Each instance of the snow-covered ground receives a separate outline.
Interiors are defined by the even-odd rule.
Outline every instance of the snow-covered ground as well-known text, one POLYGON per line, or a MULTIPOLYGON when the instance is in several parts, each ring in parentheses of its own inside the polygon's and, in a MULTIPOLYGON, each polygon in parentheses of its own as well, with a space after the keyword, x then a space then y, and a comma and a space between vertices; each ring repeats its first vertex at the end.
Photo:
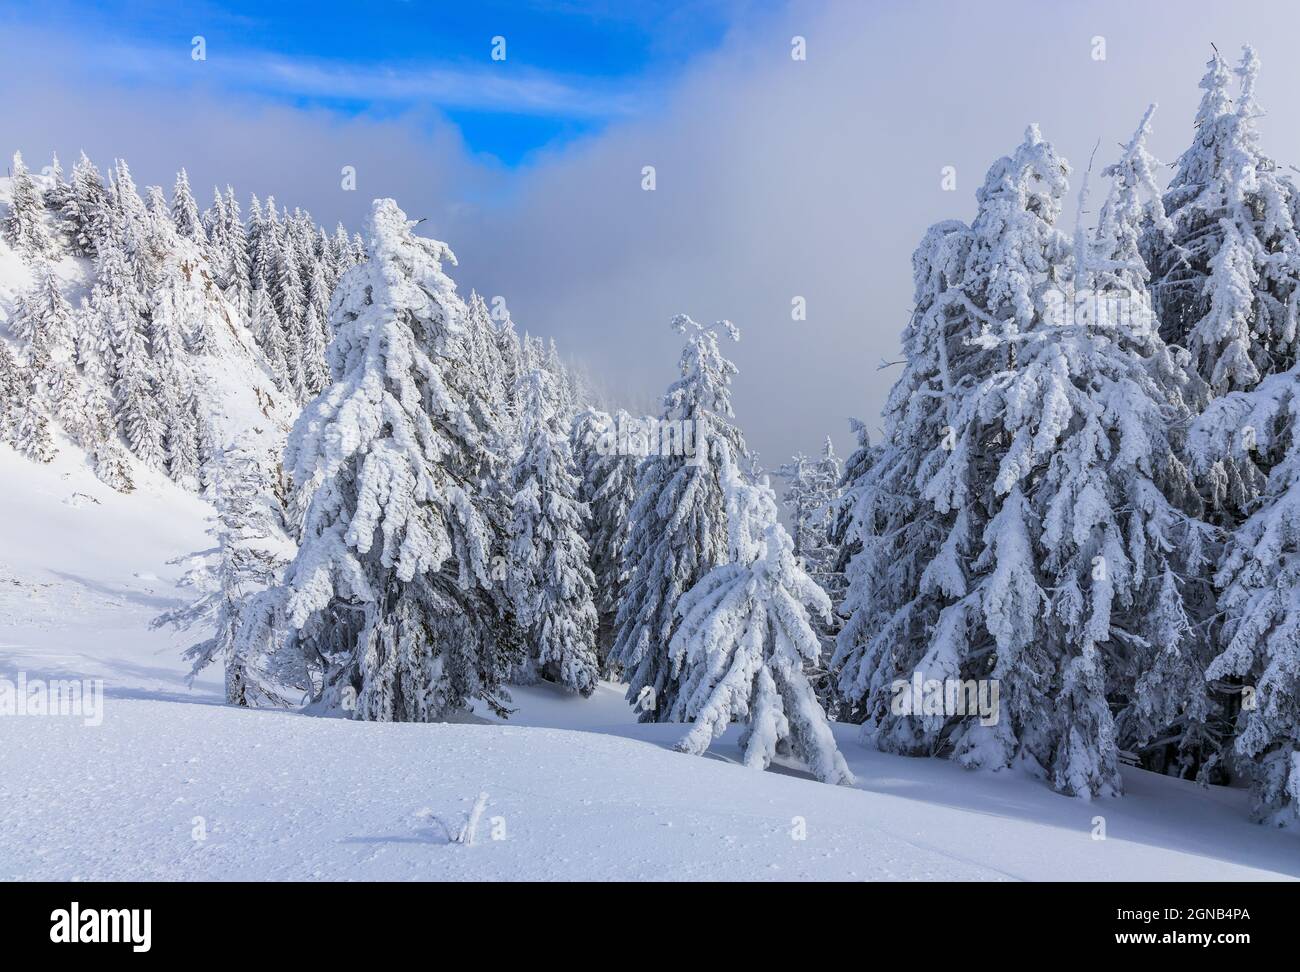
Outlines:
POLYGON ((850 725, 835 727, 858 784, 852 788, 819 785, 793 767, 761 773, 738 766, 734 731, 701 759, 670 751, 681 727, 635 724, 617 686, 605 685, 587 701, 539 687, 514 690, 518 710, 508 723, 482 717, 439 726, 367 724, 224 707, 216 671, 186 686, 185 635, 149 630, 150 618, 187 598, 174 584, 185 566, 167 562, 208 545, 205 505, 160 478, 143 477, 132 496, 117 495, 95 480, 70 448, 49 466, 35 466, 0 445, 0 678, 94 677, 107 686, 102 725, 74 717, 0 717, 0 879, 930 879, 1227 880, 1300 878, 1300 837, 1249 823, 1244 791, 1208 789, 1134 770, 1125 771, 1126 797, 1090 803, 1064 798, 1021 776, 970 773, 944 762, 887 756, 861 748, 850 725), (450 841, 481 792, 488 794, 474 846, 450 841), (1093 838, 1103 816, 1106 839, 1093 838))

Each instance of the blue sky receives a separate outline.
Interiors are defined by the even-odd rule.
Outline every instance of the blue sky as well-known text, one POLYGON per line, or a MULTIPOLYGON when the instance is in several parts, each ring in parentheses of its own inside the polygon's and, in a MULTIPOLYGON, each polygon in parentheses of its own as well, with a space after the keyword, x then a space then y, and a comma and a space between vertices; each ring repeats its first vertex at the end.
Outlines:
POLYGON ((394 0, 291 2, 103 2, 93 5, 56 0, 9 11, 4 19, 46 32, 50 55, 91 83, 108 81, 145 86, 192 86, 271 99, 299 108, 324 107, 336 112, 381 117, 431 109, 459 129, 469 149, 515 166, 538 148, 560 145, 619 120, 653 112, 664 89, 690 60, 722 44, 730 24, 747 8, 780 6, 778 0, 464 0, 457 2, 401 2, 394 0), (207 59, 198 63, 192 56, 192 37, 203 36, 207 59), (493 38, 505 38, 505 60, 492 59, 493 38))

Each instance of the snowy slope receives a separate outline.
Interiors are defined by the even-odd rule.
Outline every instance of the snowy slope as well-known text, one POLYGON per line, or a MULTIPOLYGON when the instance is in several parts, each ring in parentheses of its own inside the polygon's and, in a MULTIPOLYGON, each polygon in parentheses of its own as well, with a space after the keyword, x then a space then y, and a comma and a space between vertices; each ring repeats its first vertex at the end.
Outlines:
MULTIPOLYGON (((133 494, 119 494, 97 480, 74 446, 68 445, 48 466, 28 462, 8 446, 0 446, 0 649, 0 672, 11 677, 20 669, 34 676, 105 678, 108 692, 191 697, 184 683, 185 664, 174 652, 175 637, 147 630, 149 618, 188 599, 174 584, 186 566, 166 562, 212 545, 205 531, 211 508, 158 473, 141 470, 133 494)), ((209 692, 216 698, 220 679, 212 679, 209 692)), ((0 736, 13 720, 0 721, 0 736)))
POLYGON ((1244 792, 1202 789, 1140 771, 1126 770, 1127 797, 1090 804, 1061 797, 1022 777, 972 774, 949 764, 870 753, 855 742, 853 726, 836 727, 858 783, 854 789, 819 785, 794 769, 757 773, 738 766, 734 731, 702 759, 671 752, 679 727, 635 725, 615 685, 584 701, 540 687, 514 690, 519 709, 508 725, 484 718, 443 725, 378 725, 224 708, 216 672, 186 688, 181 635, 147 630, 149 618, 184 598, 168 560, 205 546, 206 505, 157 476, 126 497, 108 491, 70 453, 41 468, 0 447, 0 677, 101 676, 108 687, 102 726, 69 717, 0 717, 0 879, 113 879, 940 879, 1271 879, 1300 877, 1300 839, 1248 823, 1244 792), (480 792, 489 794, 476 846, 448 843, 443 823, 455 833, 480 792), (1107 840, 1093 840, 1093 817, 1105 816, 1107 840), (802 820, 807 839, 791 836, 802 820))
MULTIPOLYGON (((193 358, 199 407, 218 449, 236 445, 253 450, 280 452, 297 410, 290 397, 277 392, 265 359, 241 317, 212 283, 212 270, 201 252, 188 240, 181 240, 179 255, 196 268, 184 281, 194 295, 194 302, 212 321, 213 344, 208 353, 193 358)), ((9 335, 6 325, 19 298, 35 283, 31 265, 23 260, 0 235, 0 341, 9 335)), ((75 308, 88 295, 94 280, 93 261, 66 255, 50 262, 66 297, 75 308)), ((0 177, 0 219, 7 213, 11 179, 0 177)), ((140 463, 132 463, 132 479, 149 478, 149 474, 140 463)), ((60 436, 57 444, 60 450, 77 456, 77 449, 60 436)), ((49 181, 46 177, 33 173, 38 184, 49 181)))

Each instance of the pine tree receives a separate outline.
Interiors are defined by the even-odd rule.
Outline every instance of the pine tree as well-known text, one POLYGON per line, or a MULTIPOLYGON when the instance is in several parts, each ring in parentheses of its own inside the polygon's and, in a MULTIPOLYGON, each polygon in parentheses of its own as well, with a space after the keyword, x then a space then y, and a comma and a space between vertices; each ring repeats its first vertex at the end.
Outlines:
POLYGON ((255 284, 257 280, 267 281, 273 276, 274 264, 266 261, 266 249, 263 242, 266 227, 261 204, 256 194, 250 197, 249 215, 246 233, 250 266, 250 279, 255 284))
POLYGON ((37 270, 38 284, 20 299, 16 307, 11 327, 14 334, 23 344, 23 357, 28 375, 27 383, 36 399, 31 405, 58 421, 70 438, 89 449, 94 445, 94 401, 77 367, 77 325, 72 307, 63 295, 57 277, 47 264, 37 270))
POLYGON ((8 439, 24 456, 39 462, 50 462, 57 453, 49 428, 50 394, 45 382, 55 353, 57 318, 65 305, 51 272, 47 269, 36 289, 23 297, 16 308, 12 326, 15 334, 24 345, 22 368, 4 345, 4 360, 0 360, 0 380, 6 400, 8 439))
POLYGON ((212 353, 216 345, 214 315, 220 311, 209 304, 201 263, 193 258, 191 247, 176 245, 163 260, 149 318, 150 348, 159 418, 165 439, 168 471, 174 481, 194 489, 198 488, 199 438, 199 418, 195 401, 196 385, 195 356, 212 353))
POLYGON ((502 320, 496 322, 495 336, 501 368, 502 384, 507 393, 505 406, 509 416, 508 423, 512 425, 518 422, 519 410, 514 397, 514 390, 518 385, 523 369, 522 359, 523 351, 519 336, 507 311, 502 310, 502 320))
POLYGON ((285 331, 285 343, 289 382, 300 403, 308 398, 311 384, 311 367, 308 358, 306 319, 306 298, 292 250, 283 242, 279 248, 275 277, 270 288, 280 320, 285 331))
MULTIPOLYGON (((467 303, 466 326, 466 339, 469 364, 476 370, 475 379, 487 390, 496 421, 507 437, 515 435, 515 419, 513 407, 516 390, 509 382, 497 338, 497 334, 484 301, 476 292, 472 292, 467 303)), ((554 394, 548 387, 547 394, 554 394)), ((562 417, 557 414, 557 422, 562 417)))
POLYGON ((828 540, 836 549, 835 572, 841 576, 841 582, 847 594, 847 567, 852 558, 861 549, 857 536, 851 536, 854 519, 853 512, 856 501, 862 493, 871 490, 870 476, 878 450, 872 443, 865 422, 850 417, 849 422, 858 445, 844 465, 839 486, 839 494, 833 506, 828 527, 828 540))
POLYGON ((551 376, 537 368, 524 378, 523 399, 527 404, 522 434, 522 450, 511 476, 513 489, 512 522, 507 584, 517 621, 525 633, 530 655, 524 665, 525 678, 538 676, 566 686, 586 696, 594 690, 599 675, 595 641, 597 616, 593 600, 594 579, 588 561, 588 549, 582 533, 587 510, 578 498, 579 484, 566 433, 552 401, 553 393, 546 386, 551 376))
POLYGON ((331 296, 331 287, 326 278, 326 266, 312 255, 310 259, 310 272, 307 278, 306 298, 308 306, 315 310, 320 321, 327 322, 329 317, 329 308, 331 296))
POLYGON ((328 384, 330 378, 325 358, 325 354, 330 338, 328 325, 330 297, 331 291, 325 279, 325 272, 321 262, 310 256, 311 268, 306 295, 306 312, 303 324, 304 348, 304 362, 306 385, 309 394, 315 395, 328 384))
POLYGON ((213 533, 217 541, 215 570, 207 561, 213 552, 205 551, 205 562, 187 572, 181 583, 201 590, 201 595, 189 605, 163 614, 152 621, 152 627, 172 626, 182 631, 198 626, 215 628, 214 635, 189 647, 184 655, 193 662, 190 680, 217 660, 224 665, 226 703, 238 706, 285 705, 264 660, 248 652, 249 640, 241 637, 241 628, 247 626, 258 595, 276 583, 286 563, 280 551, 288 544, 280 527, 279 505, 274 493, 273 478, 263 458, 244 448, 231 448, 214 464, 212 498, 217 514, 213 533))
MULTIPOLYGON (((1133 686, 1133 661, 1174 631, 1167 619, 1190 612, 1175 579, 1202 571, 1207 529, 1177 507, 1194 493, 1169 429, 1187 416, 1176 362, 1142 313, 1129 318, 1091 301, 1089 315, 1062 314, 1106 273, 1124 265, 1114 242, 1134 234, 1119 224, 1142 188, 1124 166, 1103 209, 1096 247, 1080 253, 1056 227, 1069 169, 1032 126, 1018 152, 995 163, 977 197, 980 211, 970 229, 952 222, 933 227, 915 256, 916 312, 903 338, 907 366, 886 407, 887 439, 870 472, 874 483, 853 496, 853 531, 862 548, 850 563, 849 622, 841 634, 836 660, 843 692, 866 711, 865 738, 891 752, 950 755, 966 765, 992 768, 1019 765, 1041 772, 1063 793, 1094 796, 1119 792, 1117 746, 1108 688, 1134 693, 1123 702, 1147 723, 1172 719, 1161 692, 1177 680, 1185 689, 1199 649, 1189 623, 1160 660, 1171 665, 1159 685, 1133 686), (915 672, 927 680, 991 680, 1000 686, 1000 709, 992 723, 961 712, 916 712, 892 703, 915 672)), ((1199 747, 1207 714, 1203 691, 1189 698, 1179 739, 1199 747)), ((1142 269, 1129 275, 1123 308, 1142 307, 1130 291, 1142 287, 1142 269)))
POLYGON ((226 204, 219 187, 213 185, 213 203, 201 214, 201 222, 205 235, 221 255, 214 258, 214 265, 218 266, 223 282, 226 272, 225 250, 227 245, 226 230, 227 221, 226 204))
POLYGON ((1143 368, 1128 375, 1116 368, 1124 403, 1136 401, 1141 407, 1110 421, 1116 431, 1142 446, 1134 418, 1159 428, 1163 411, 1164 429, 1145 463, 1119 451, 1108 474, 1114 480, 1118 468, 1130 497, 1129 556, 1135 571, 1132 602, 1136 611, 1115 626, 1138 635, 1111 648, 1109 693, 1120 747, 1137 751, 1148 769, 1217 779, 1225 726, 1220 702, 1210 696, 1202 675, 1212 653, 1208 636, 1216 609, 1209 575, 1215 534, 1196 518, 1205 513, 1183 458, 1186 452, 1183 430, 1196 404, 1205 398, 1204 382, 1190 368, 1189 354, 1163 343, 1148 286, 1152 276, 1142 254, 1142 234, 1173 233, 1154 174, 1158 165, 1145 148, 1155 104, 1151 105, 1118 160, 1102 171, 1112 182, 1092 239, 1085 240, 1081 226, 1086 193, 1081 194, 1075 241, 1075 302, 1081 323, 1113 328, 1116 347, 1099 347, 1114 358, 1135 354, 1143 358, 1143 368))
POLYGON ((20 410, 24 399, 24 389, 23 376, 16 360, 6 341, 0 338, 0 443, 6 443, 18 447, 17 430, 20 410))
POLYGON ((125 160, 117 159, 114 164, 109 191, 109 196, 113 210, 110 232, 123 249, 137 276, 139 285, 147 289, 148 273, 140 268, 140 262, 147 247, 147 238, 152 227, 149 212, 136 187, 128 165, 125 160))
MULTIPOLYGON (((683 314, 673 321, 674 328, 688 337, 680 362, 681 378, 667 390, 657 443, 647 443, 649 453, 639 469, 625 563, 630 577, 618 615, 613 661, 622 667, 629 682, 628 699, 639 708, 642 721, 668 721, 676 704, 679 684, 670 662, 669 647, 679 622, 676 612, 679 599, 713 568, 728 561, 727 527, 718 451, 725 446, 732 458, 746 455, 742 435, 730 422, 730 382, 737 369, 721 353, 714 328, 702 328, 683 314), (693 451, 685 449, 683 436, 692 436, 693 451)), ((729 322, 720 322, 735 339, 737 332, 729 322)))
POLYGON ((336 228, 332 241, 332 260, 337 276, 340 277, 354 265, 351 242, 344 226, 341 222, 336 224, 336 228))
MULTIPOLYGON (((820 459, 812 459, 800 453, 776 472, 788 482, 783 500, 789 513, 792 530, 793 553, 798 564, 830 598, 831 611, 828 615, 814 614, 810 622, 823 647, 824 656, 828 661, 834 651, 835 639, 841 626, 837 613, 844 598, 846 582, 838 561, 839 550, 829 538, 834 506, 839 496, 842 471, 831 441, 827 436, 820 459)), ((840 704, 831 673, 822 665, 807 672, 822 707, 834 716, 839 714, 840 704)))
POLYGON ((20 368, 4 340, 0 338, 0 442, 7 442, 25 456, 37 462, 50 462, 56 453, 48 427, 48 417, 32 387, 30 370, 20 368))
POLYGON ((1233 393, 1213 400, 1192 428, 1192 452, 1201 471, 1233 456, 1269 464, 1270 470, 1260 503, 1231 535, 1214 581, 1221 590, 1218 605, 1225 617, 1219 653, 1206 670, 1206 677, 1238 696, 1235 748, 1251 780, 1255 818, 1278 825, 1300 819, 1300 568, 1300 402, 1300 369, 1265 378, 1254 391, 1233 393))
MULTIPOLYGON (((303 283, 305 299, 311 301, 311 280, 318 264, 315 253, 316 231, 310 213, 295 208, 294 214, 286 222, 290 246, 297 266, 300 279, 303 283)), ((321 296, 327 312, 328 304, 328 291, 321 296)), ((322 315, 322 319, 327 319, 327 313, 322 315)))
POLYGON ((101 244, 97 267, 101 299, 100 308, 108 317, 113 364, 111 377, 115 404, 114 415, 122 434, 133 454, 151 468, 162 468, 164 464, 163 440, 165 432, 155 395, 155 372, 146 337, 148 322, 143 298, 124 254, 110 239, 101 244))
POLYGON ((677 610, 681 624, 671 640, 670 657, 683 686, 671 713, 674 719, 695 724, 677 746, 678 750, 699 755, 736 720, 746 722, 740 741, 743 763, 752 768, 765 769, 779 752, 792 751, 823 782, 851 784, 854 779, 838 750, 824 712, 805 673, 805 666, 817 666, 822 643, 809 623, 809 609, 828 618, 831 601, 796 562, 790 537, 778 522, 775 498, 768 486, 748 484, 723 440, 710 457, 720 466, 729 526, 729 561, 710 570, 681 598, 677 610))
POLYGON ((812 521, 813 532, 804 548, 804 556, 811 576, 827 593, 837 614, 843 599, 846 582, 838 562, 838 546, 830 535, 837 503, 842 491, 844 469, 831 440, 827 435, 823 447, 822 454, 813 466, 811 482, 814 507, 820 514, 812 521))
POLYGON ((296 650, 322 668, 317 701, 326 708, 352 710, 357 719, 435 721, 479 698, 504 715, 502 681, 519 656, 501 628, 497 596, 489 571, 494 538, 481 506, 480 484, 492 465, 486 449, 492 433, 478 421, 484 411, 457 387, 455 350, 464 309, 441 265, 453 257, 444 244, 413 236, 410 223, 392 200, 376 200, 370 222, 372 263, 345 279, 335 301, 330 363, 335 382, 303 412, 291 437, 285 459, 298 486, 318 481, 306 516, 300 550, 287 575, 286 617, 296 634, 296 650))
POLYGON ((319 393, 329 382, 328 368, 325 358, 326 346, 325 335, 326 325, 321 322, 313 305, 308 304, 302 330, 304 343, 302 349, 302 381, 306 395, 313 396, 319 393))
POLYGON ((97 251, 97 243, 106 231, 106 222, 109 218, 108 201, 101 175, 83 151, 73 169, 69 190, 62 209, 62 218, 68 229, 68 234, 74 254, 82 256, 94 256, 97 251))
POLYGON ((125 326, 118 334, 118 352, 120 364, 120 374, 115 384, 116 417, 125 439, 134 454, 149 467, 160 469, 164 466, 164 443, 165 429, 152 393, 153 372, 148 359, 144 337, 139 331, 125 326))
POLYGON ((323 227, 317 227, 315 250, 316 260, 320 267, 325 284, 327 295, 331 294, 341 275, 334 259, 334 251, 331 239, 323 227))
POLYGON ((1144 246, 1154 274, 1153 294, 1164 340, 1187 347, 1195 367, 1213 394, 1253 388, 1262 376, 1286 371, 1296 362, 1297 304, 1300 300, 1300 243, 1294 222, 1299 201, 1295 186, 1259 148, 1256 120, 1263 114, 1254 95, 1259 62, 1252 48, 1246 47, 1238 70, 1239 88, 1235 105, 1228 92, 1229 70, 1216 51, 1200 84, 1205 91, 1195 121, 1196 139, 1180 160, 1163 202, 1172 226, 1153 225, 1144 246))
POLYGON ((52 215, 55 227, 58 247, 76 249, 75 228, 69 224, 64 215, 73 197, 72 187, 65 178, 64 171, 57 154, 53 152, 49 169, 49 182, 43 194, 43 203, 48 213, 52 215))
POLYGON ((630 513, 635 500, 637 464, 634 458, 620 451, 618 444, 618 428, 628 428, 633 418, 620 409, 615 416, 587 408, 574 419, 571 435, 576 461, 581 474, 580 498, 589 510, 585 534, 595 585, 595 602, 598 616, 597 651, 602 676, 611 677, 615 674, 612 658, 618 609, 623 599, 628 577, 624 556, 630 533, 630 513))
POLYGON ((33 461, 44 463, 52 461, 57 453, 49 427, 49 417, 33 385, 30 375, 20 372, 20 401, 13 419, 12 441, 18 451, 33 461))
POLYGON ((252 291, 250 315, 252 332, 254 337, 267 359, 276 387, 282 391, 290 389, 284 330, 272 301, 265 286, 260 286, 252 291))
POLYGON ((227 298, 241 314, 249 315, 252 285, 252 275, 249 242, 242 219, 239 205, 233 189, 227 185, 225 201, 222 211, 222 261, 225 271, 223 282, 227 298))
POLYGON ((814 460, 800 453, 776 473, 786 479, 788 484, 783 500, 790 514, 795 556, 814 577, 832 573, 834 566, 834 552, 828 540, 828 533, 833 505, 839 494, 841 469, 831 441, 827 436, 821 458, 814 460))
POLYGON ((178 172, 173 192, 171 207, 171 216, 177 235, 184 239, 190 240, 198 244, 206 244, 208 240, 190 187, 186 170, 183 168, 178 172))
POLYGON ((548 384, 557 413, 567 428, 576 414, 572 377, 569 369, 560 356, 553 338, 548 343, 542 366, 546 369, 551 379, 548 384))
POLYGON ((57 278, 49 264, 42 263, 36 273, 37 284, 18 300, 10 327, 14 336, 23 343, 23 356, 26 366, 34 371, 43 373, 49 369, 52 356, 73 343, 74 327, 72 308, 62 294, 57 278))
POLYGON ((123 250, 113 238, 105 237, 99 245, 95 262, 95 279, 89 303, 91 318, 96 321, 97 355, 102 362, 106 382, 111 385, 118 376, 118 358, 117 351, 119 323, 127 319, 135 326, 143 327, 147 304, 132 275, 123 250))
POLYGON ((13 157, 9 208, 3 223, 4 234, 9 243, 21 252, 36 256, 48 254, 52 249, 52 242, 44 224, 44 203, 41 192, 23 162, 21 153, 15 152, 13 157))

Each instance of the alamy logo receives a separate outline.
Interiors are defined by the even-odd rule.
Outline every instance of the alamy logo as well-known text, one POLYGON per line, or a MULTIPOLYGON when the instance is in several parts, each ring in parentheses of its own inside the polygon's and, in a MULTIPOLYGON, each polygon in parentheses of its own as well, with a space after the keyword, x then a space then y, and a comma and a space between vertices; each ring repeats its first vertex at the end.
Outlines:
POLYGON ((1049 325, 1061 327, 1073 326, 1125 328, 1138 336, 1154 333, 1156 319, 1149 297, 1145 292, 1133 292, 1126 290, 1081 290, 1071 293, 1053 288, 1044 293, 1044 318, 1049 325))
POLYGON ((55 943, 131 943, 134 952, 148 952, 151 947, 151 909, 81 909, 78 902, 73 901, 69 909, 58 909, 51 913, 50 940, 55 943))
POLYGON ((598 454, 604 456, 616 455, 643 458, 652 455, 665 456, 685 456, 687 465, 698 465, 703 458, 696 449, 701 437, 695 420, 669 420, 652 417, 638 418, 621 414, 617 419, 602 423, 596 430, 597 436, 595 446, 598 454))
POLYGON ((28 679, 26 672, 19 672, 16 681, 0 677, 0 716, 69 716, 82 718, 85 726, 100 726, 103 720, 103 679, 28 679))
POLYGON ((905 716, 953 716, 978 715, 982 726, 996 725, 999 720, 999 680, 924 679, 922 672, 914 671, 911 681, 899 679, 892 683, 891 709, 894 715, 905 716))

